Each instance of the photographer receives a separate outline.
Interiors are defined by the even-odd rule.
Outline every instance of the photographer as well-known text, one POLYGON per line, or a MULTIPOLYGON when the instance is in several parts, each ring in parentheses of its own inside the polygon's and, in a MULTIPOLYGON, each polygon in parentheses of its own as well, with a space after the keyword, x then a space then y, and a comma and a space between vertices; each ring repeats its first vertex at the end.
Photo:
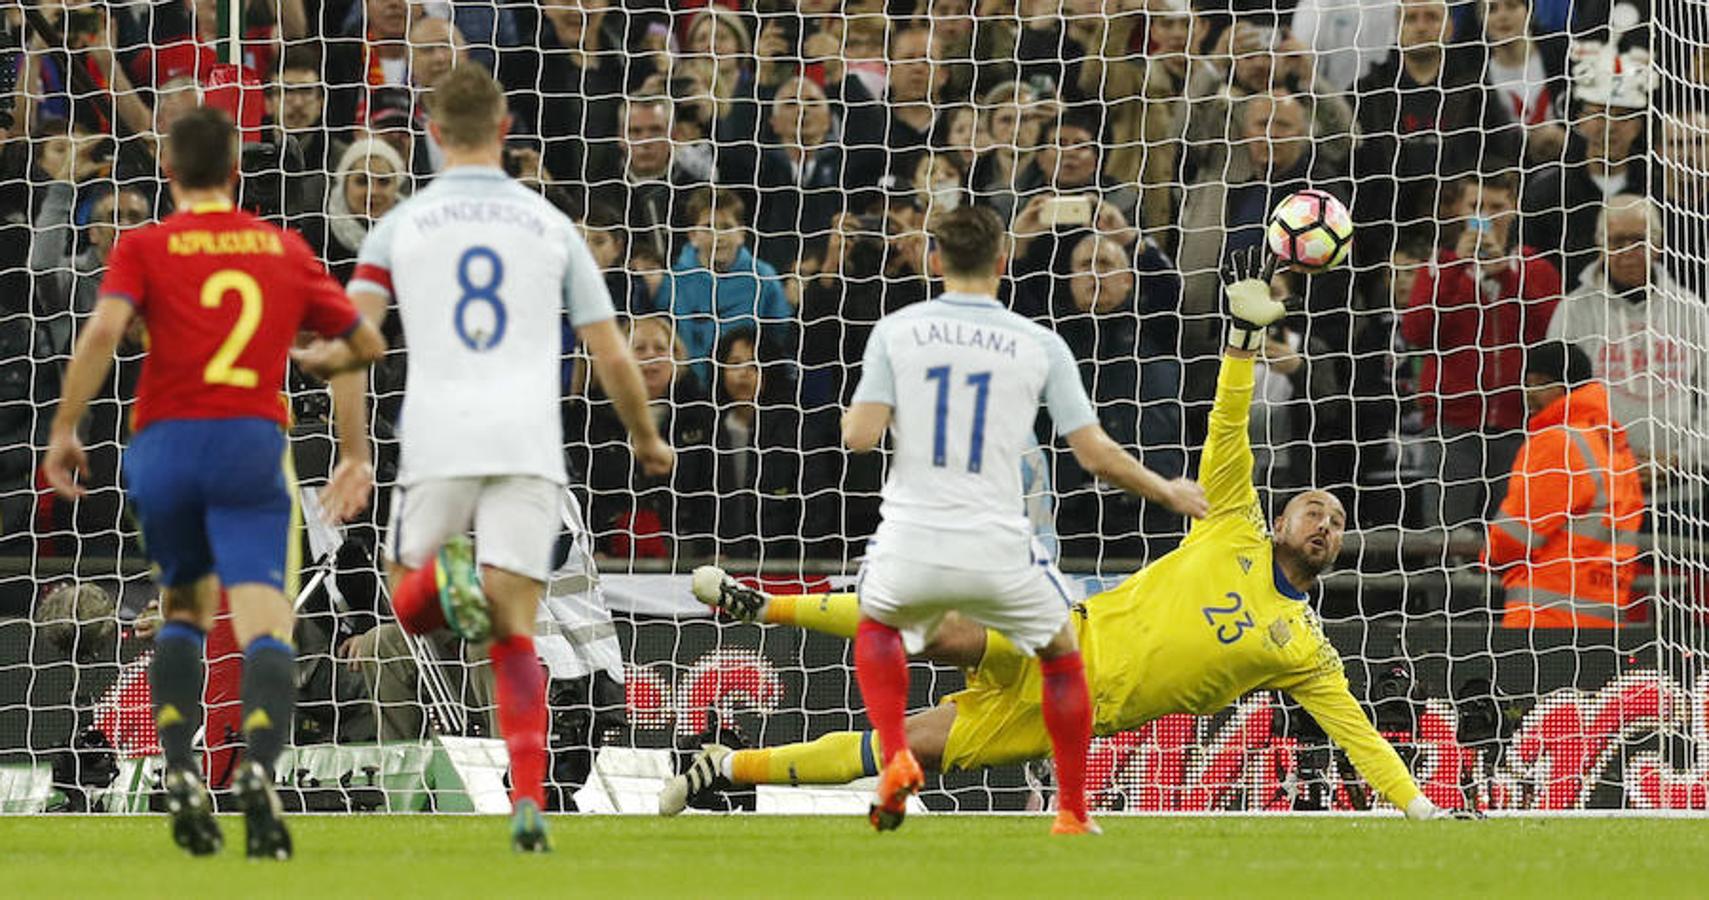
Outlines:
POLYGON ((927 296, 931 295, 929 260, 930 239, 926 231, 926 212, 916 205, 912 197, 892 195, 883 211, 886 237, 884 272, 887 292, 910 286, 923 290, 927 296))
POLYGON ((926 299, 924 288, 917 280, 888 285, 882 276, 885 259, 885 222, 881 217, 843 213, 834 218, 821 257, 802 260, 802 272, 807 276, 801 298, 802 343, 801 350, 803 407, 810 409, 824 404, 841 405, 855 382, 849 376, 859 365, 871 328, 882 316, 915 302, 926 299))
POLYGON ((45 8, 41 11, 51 27, 58 28, 70 54, 57 53, 33 27, 27 27, 26 57, 19 80, 20 107, 14 117, 26 127, 40 128, 49 118, 74 122, 80 127, 105 135, 136 136, 119 144, 109 143, 94 155, 103 157, 104 166, 95 174, 146 177, 154 176, 157 137, 168 129, 165 123, 156 128, 155 116, 142 99, 115 53, 116 23, 103 7, 88 7, 77 9, 45 8), (94 86, 102 87, 100 94, 111 98, 111 105, 96 102, 92 95, 94 86), (117 172, 117 163, 123 161, 123 172, 117 172), (85 81, 89 87, 80 87, 77 81, 85 81))
POLYGON ((59 748, 45 758, 51 762, 54 787, 65 796, 62 804, 49 807, 49 811, 96 812, 102 809, 90 801, 118 775, 111 736, 95 725, 97 699, 110 689, 119 672, 120 627, 113 596, 96 584, 68 582, 48 588, 31 610, 33 652, 27 658, 35 665, 47 666, 55 681, 68 680, 63 696, 75 707, 46 728, 51 734, 38 734, 35 746, 59 748))
MULTIPOLYGON (((622 658, 592 555, 591 538, 574 495, 565 491, 561 515, 565 529, 558 535, 555 564, 536 618, 536 652, 548 674, 547 701, 550 714, 548 809, 575 810, 571 797, 591 775, 592 757, 611 730, 623 726, 625 717, 622 658)), ((341 641, 337 654, 350 669, 360 671, 374 707, 379 742, 417 741, 429 734, 421 686, 420 661, 397 624, 388 622, 341 641)), ((485 648, 469 646, 443 631, 428 639, 438 660, 451 661, 437 666, 478 723, 492 707, 492 674, 485 648)))
MULTIPOLYGON (((1030 162, 1016 177, 1016 207, 996 208, 999 215, 1014 222, 1014 229, 1019 237, 1023 220, 1019 214, 1041 198, 1060 197, 1087 197, 1101 205, 1112 206, 1126 224, 1134 221, 1138 197, 1133 187, 1116 183, 1103 172, 1102 119, 1097 110, 1069 109, 1045 127, 1042 143, 1030 162)), ((1081 212, 1075 221, 1058 220, 1055 224, 1084 225, 1090 220, 1081 212)), ((994 201, 1007 200, 998 196, 994 201)))
POLYGON ((1059 268, 1058 261, 1064 261, 1080 234, 1090 232, 1119 245, 1131 247, 1138 236, 1117 206, 1094 198, 1039 194, 1032 197, 1016 218, 1013 228, 1013 251, 1010 274, 1013 280, 1011 308, 1020 314, 1042 322, 1051 316, 1052 273, 1059 268))

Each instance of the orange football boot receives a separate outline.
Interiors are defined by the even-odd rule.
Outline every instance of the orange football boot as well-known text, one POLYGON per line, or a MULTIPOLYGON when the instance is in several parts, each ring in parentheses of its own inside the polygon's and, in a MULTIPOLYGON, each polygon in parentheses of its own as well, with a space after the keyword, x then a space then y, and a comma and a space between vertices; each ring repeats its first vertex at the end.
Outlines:
POLYGON ((918 762, 910 750, 904 749, 892 756, 881 773, 876 796, 869 810, 869 820, 874 828, 879 831, 893 830, 899 827, 905 817, 907 798, 923 789, 923 772, 918 762))
POLYGON ((1051 830, 1052 835, 1079 835, 1083 834, 1100 835, 1102 831, 1095 821, 1088 816, 1084 818, 1079 817, 1067 810, 1059 810, 1051 830))

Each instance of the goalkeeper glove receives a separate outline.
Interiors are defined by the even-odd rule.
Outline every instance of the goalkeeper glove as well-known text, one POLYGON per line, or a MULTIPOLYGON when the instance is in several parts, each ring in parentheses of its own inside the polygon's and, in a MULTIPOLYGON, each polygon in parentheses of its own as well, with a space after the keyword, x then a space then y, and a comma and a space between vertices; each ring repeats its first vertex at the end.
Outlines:
POLYGON ((1272 297, 1270 286, 1276 263, 1275 259, 1260 245, 1232 253, 1222 272, 1224 304, 1231 323, 1227 343, 1234 348, 1249 351, 1261 350, 1267 328, 1286 314, 1287 304, 1272 297))
POLYGON ((1439 807, 1421 795, 1413 799, 1404 811, 1407 818, 1414 821, 1423 821, 1449 819, 1458 820, 1480 820, 1485 818, 1484 814, 1476 809, 1439 807))

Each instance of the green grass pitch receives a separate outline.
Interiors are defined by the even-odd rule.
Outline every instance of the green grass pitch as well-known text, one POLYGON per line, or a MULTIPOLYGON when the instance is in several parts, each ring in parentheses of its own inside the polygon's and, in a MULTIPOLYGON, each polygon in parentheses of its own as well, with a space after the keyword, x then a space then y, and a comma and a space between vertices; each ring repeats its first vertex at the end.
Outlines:
POLYGON ((674 820, 623 817, 552 817, 556 854, 529 858, 508 851, 506 822, 490 817, 410 816, 295 817, 296 859, 288 864, 249 862, 243 858, 241 820, 222 816, 228 846, 217 859, 190 859, 171 846, 163 817, 0 817, 0 894, 10 897, 217 897, 534 898, 560 896, 733 897, 913 896, 1345 897, 1709 897, 1709 820, 1519 819, 1414 824, 1394 819, 1298 818, 1106 818, 1101 839, 1051 839, 1045 817, 916 816, 895 834, 872 835, 861 818, 691 816, 674 820))

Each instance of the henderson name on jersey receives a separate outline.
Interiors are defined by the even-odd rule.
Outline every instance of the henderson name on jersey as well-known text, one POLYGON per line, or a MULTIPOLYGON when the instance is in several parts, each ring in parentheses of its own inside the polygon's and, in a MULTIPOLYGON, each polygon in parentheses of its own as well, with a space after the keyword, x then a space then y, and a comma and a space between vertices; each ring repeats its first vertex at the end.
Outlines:
POLYGON ((395 295, 408 344, 407 390, 400 425, 401 451, 400 484, 407 486, 426 479, 502 475, 533 475, 565 484, 560 414, 562 358, 571 348, 564 346, 562 316, 577 328, 616 316, 602 274, 571 219, 497 168, 454 167, 383 218, 364 243, 349 290, 395 295))

